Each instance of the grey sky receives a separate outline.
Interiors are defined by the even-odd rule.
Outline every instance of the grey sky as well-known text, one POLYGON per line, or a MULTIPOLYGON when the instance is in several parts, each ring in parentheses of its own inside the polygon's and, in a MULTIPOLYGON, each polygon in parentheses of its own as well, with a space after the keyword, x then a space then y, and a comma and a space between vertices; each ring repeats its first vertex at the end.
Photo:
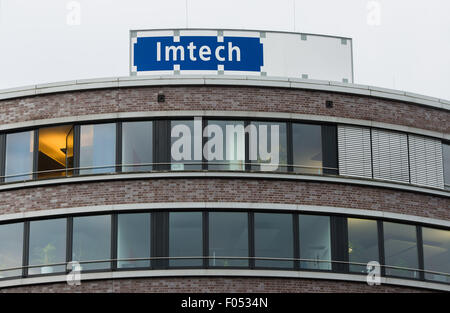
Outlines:
POLYGON ((292 31, 353 37, 353 47, 355 83, 365 84, 398 89, 446 99, 450 98, 450 0, 235 0, 188 0, 186 13, 186 0, 77 0, 81 7, 80 16, 80 25, 67 25, 67 15, 74 12, 66 8, 70 0, 0 0, 0 89, 33 84, 67 80, 113 76, 127 76, 129 63, 129 29, 176 28, 194 27, 199 28, 224 28, 292 31), (380 11, 379 26, 373 18, 376 11, 372 5, 379 3, 380 11))

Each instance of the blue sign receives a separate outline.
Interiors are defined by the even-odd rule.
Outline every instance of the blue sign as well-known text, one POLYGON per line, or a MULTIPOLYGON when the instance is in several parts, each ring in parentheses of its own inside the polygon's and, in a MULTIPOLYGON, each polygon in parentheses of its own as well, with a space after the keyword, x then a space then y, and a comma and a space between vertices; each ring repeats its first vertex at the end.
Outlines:
POLYGON ((137 72, 148 71, 157 71, 174 70, 174 65, 179 65, 179 70, 219 70, 219 65, 223 65, 223 70, 236 71, 246 71, 259 72, 263 63, 263 45, 260 41, 260 38, 248 37, 223 37, 223 41, 218 41, 219 37, 211 36, 180 36, 178 41, 174 42, 174 37, 168 36, 166 37, 138 37, 136 43, 134 43, 134 54, 133 65, 137 67, 137 72))

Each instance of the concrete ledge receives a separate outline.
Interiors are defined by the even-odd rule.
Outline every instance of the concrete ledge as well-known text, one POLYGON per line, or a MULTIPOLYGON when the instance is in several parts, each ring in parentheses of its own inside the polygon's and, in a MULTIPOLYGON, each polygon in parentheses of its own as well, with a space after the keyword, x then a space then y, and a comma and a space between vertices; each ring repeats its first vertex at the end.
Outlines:
MULTIPOLYGON (((226 277, 261 277, 284 278, 307 279, 330 280, 366 283, 366 275, 344 274, 325 272, 299 271, 265 270, 260 270, 216 269, 174 269, 172 270, 145 270, 127 271, 88 273, 81 274, 81 284, 85 281, 113 279, 160 277, 211 277, 215 276, 226 277)), ((381 285, 392 285, 441 291, 450 291, 450 285, 431 282, 419 281, 405 279, 381 277, 381 285)), ((34 277, 0 281, 0 288, 16 287, 39 284, 66 283, 66 275, 58 275, 56 276, 34 277)), ((77 286, 73 286, 73 291, 76 291, 77 286)))
POLYGON ((269 87, 285 88, 317 90, 358 95, 370 96, 393 100, 408 102, 423 106, 450 111, 450 101, 408 92, 384 88, 362 85, 329 81, 312 80, 304 79, 280 77, 243 76, 235 75, 173 75, 155 76, 149 75, 147 76, 113 77, 109 78, 88 79, 44 84, 0 90, 0 100, 62 92, 95 89, 146 86, 183 85, 226 85, 269 87))

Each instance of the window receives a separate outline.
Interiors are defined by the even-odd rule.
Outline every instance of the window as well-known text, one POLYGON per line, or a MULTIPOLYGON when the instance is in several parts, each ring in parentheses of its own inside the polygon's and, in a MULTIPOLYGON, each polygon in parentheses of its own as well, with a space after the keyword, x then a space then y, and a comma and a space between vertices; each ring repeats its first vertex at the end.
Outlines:
POLYGON ((245 126, 243 121, 208 121, 208 131, 209 131, 205 148, 207 149, 208 169, 213 170, 245 170, 245 126))
POLYGON ((252 165, 250 169, 260 171, 280 171, 284 172, 287 171, 287 142, 286 123, 258 122, 252 122, 249 127, 255 126, 258 135, 254 137, 255 143, 252 145, 252 138, 250 134, 249 150, 250 160, 251 163, 257 163, 257 165, 252 165), (276 147, 274 142, 272 142, 272 135, 277 135, 278 144, 276 147), (266 136, 267 140, 265 145, 259 146, 262 143, 261 138, 262 135, 266 136), (260 163, 267 163, 278 164, 277 169, 270 165, 258 164, 260 163), (256 160, 252 160, 252 155, 253 149, 255 149, 254 154, 256 160), (261 155, 261 150, 263 151, 263 155, 261 155), (268 159, 269 155, 271 159, 268 159))
POLYGON ((416 269, 418 268, 418 255, 416 233, 416 226, 387 222, 383 222, 384 234, 385 262, 387 266, 386 271, 386 275, 399 276, 409 278, 418 278, 419 276, 418 272, 406 269, 391 268, 388 266, 416 269))
POLYGON ((59 219, 55 219, 35 221, 30 222, 29 262, 30 266, 44 265, 40 267, 33 267, 29 268, 29 274, 47 274, 55 272, 63 272, 67 269, 65 265, 49 266, 50 264, 63 263, 66 261, 66 218, 61 218, 59 219))
POLYGON ((321 127, 320 125, 306 124, 301 124, 293 123, 292 126, 293 162, 294 168, 294 172, 308 174, 323 174, 322 138, 321 127))
POLYGON ((348 230, 348 254, 350 263, 349 268, 351 272, 367 273, 366 265, 369 261, 375 261, 379 262, 378 237, 377 222, 373 220, 360 219, 354 218, 347 218, 348 230), (353 262, 366 264, 365 265, 350 264, 353 262))
POLYGON ((214 212, 209 214, 209 256, 213 258, 209 262, 210 266, 221 266, 225 267, 230 266, 248 266, 248 260, 246 259, 241 260, 237 259, 228 259, 222 257, 243 257, 247 258, 249 256, 248 249, 248 213, 226 212, 214 212))
MULTIPOLYGON (((175 213, 169 213, 169 257, 203 257, 202 225, 202 212, 177 212, 175 213)), ((203 259, 172 259, 168 262, 170 266, 202 266, 203 262, 203 259)))
MULTIPOLYGON (((255 213, 254 217, 255 221, 255 257, 278 258, 293 258, 293 222, 291 214, 258 213, 255 213)), ((256 266, 265 267, 293 267, 293 261, 275 260, 260 260, 256 259, 255 264, 256 266)))
POLYGON ((445 144, 445 143, 442 144, 443 153, 443 157, 444 177, 444 181, 445 189, 450 190, 450 143, 445 144))
MULTIPOLYGON (((450 231, 423 227, 422 230, 424 260, 424 270, 445 273, 450 273, 450 231)), ((450 275, 441 275, 433 273, 425 273, 425 279, 434 281, 450 283, 450 275)))
POLYGON ((141 171, 152 171, 153 149, 152 151, 153 137, 152 122, 124 122, 122 125, 122 172, 141 171))
POLYGON ((32 179, 33 165, 34 139, 34 131, 7 134, 6 139, 6 146, 5 181, 7 182, 32 179))
POLYGON ((65 169, 69 169, 73 168, 73 125, 66 125, 64 126, 52 127, 39 129, 39 143, 38 166, 38 178, 62 177, 61 176, 71 175, 72 171, 70 169, 67 173, 65 169))
MULTIPOLYGON (((118 245, 117 250, 118 259, 125 259, 150 258, 150 233, 151 229, 150 224, 150 213, 133 213, 131 214, 118 214, 118 228, 117 241, 118 245)), ((150 265, 150 260, 124 260, 117 263, 118 268, 149 267, 150 265)))
POLYGON ((23 242, 24 223, 14 223, 12 224, 8 224, 0 225, 0 278, 13 277, 22 275, 22 269, 4 271, 9 268, 16 268, 22 266, 23 242))
POLYGON ((80 174, 91 174, 113 172, 115 171, 116 139, 116 126, 113 122, 108 124, 82 125, 80 133, 80 168, 81 166, 80 174))
MULTIPOLYGON (((72 260, 81 262, 84 261, 107 260, 111 259, 111 215, 101 215, 99 216, 93 216, 77 217, 73 218, 73 243, 72 260)), ((110 262, 100 262, 96 263, 81 263, 82 270, 104 269, 110 267, 110 262)))
POLYGON ((194 120, 184 120, 180 121, 171 121, 171 147, 170 151, 171 155, 171 170, 202 170, 202 139, 201 120, 197 120, 195 123, 199 123, 200 129, 194 132, 194 120), (198 147, 195 145, 194 141, 199 143, 198 147), (195 151, 197 147, 199 150, 195 151))
POLYGON ((299 215, 299 231, 300 253, 300 258, 308 261, 300 261, 300 267, 304 269, 310 269, 331 270, 332 266, 331 262, 331 250, 330 227, 330 217, 326 216, 306 215, 299 215))

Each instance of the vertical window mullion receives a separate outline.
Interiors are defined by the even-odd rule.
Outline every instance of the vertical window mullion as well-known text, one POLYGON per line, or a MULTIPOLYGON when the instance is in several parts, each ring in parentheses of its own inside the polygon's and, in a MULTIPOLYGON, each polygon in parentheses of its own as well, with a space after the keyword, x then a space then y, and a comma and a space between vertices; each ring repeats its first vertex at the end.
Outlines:
POLYGON ((334 272, 348 272, 349 267, 347 261, 348 263, 348 233, 347 226, 346 217, 336 216, 331 216, 331 220, 332 248, 332 261, 338 261, 333 263, 332 268, 334 272))
POLYGON ((294 267, 295 271, 300 269, 300 263, 298 260, 300 257, 300 249, 299 230, 299 214, 295 213, 293 215, 293 235, 294 251, 293 249, 294 255, 294 259, 296 259, 296 261, 294 261, 294 267))
POLYGON ((288 163, 287 171, 289 172, 293 172, 294 170, 292 164, 293 166, 293 145, 292 126, 292 121, 291 123, 290 121, 286 123, 287 143, 287 165, 288 163))
POLYGON ((249 242, 248 247, 249 258, 250 258, 248 263, 250 268, 253 269, 255 268, 255 236, 254 217, 254 213, 249 211, 248 216, 248 238, 249 242))
POLYGON ((73 142, 74 140, 73 146, 74 144, 73 151, 73 165, 74 169, 73 172, 73 176, 78 176, 80 172, 79 168, 80 164, 80 125, 74 125, 74 130, 73 138, 74 136, 73 142))
POLYGON ((209 218, 208 213, 209 212, 205 211, 202 214, 203 234, 203 268, 208 268, 209 266, 209 258, 205 258, 209 256, 209 218))
MULTIPOLYGON (((66 221, 67 225, 66 226, 66 263, 68 263, 72 261, 73 241, 73 217, 68 217, 66 221)), ((67 264, 66 265, 66 272, 69 272, 67 264)))
POLYGON ((424 259, 423 242, 422 231, 422 227, 417 225, 416 228, 417 245, 418 257, 418 263, 420 271, 419 274, 419 279, 421 280, 425 280, 424 265, 424 259))
POLYGON ((377 221, 378 231, 378 240, 379 258, 379 262, 381 266, 381 276, 385 276, 386 275, 385 262, 385 258, 384 241, 384 237, 383 222, 380 220, 377 221))
POLYGON ((249 120, 245 120, 244 123, 244 137, 245 151, 244 164, 245 162, 244 169, 246 171, 252 170, 251 169, 250 159, 249 152, 249 146, 250 136, 248 132, 245 132, 246 128, 247 130, 249 125, 250 125, 250 121, 249 120))
POLYGON ((115 171, 119 173, 120 172, 122 172, 122 122, 117 122, 116 125, 116 164, 115 171))
POLYGON ((39 129, 35 129, 33 133, 34 134, 33 151, 33 159, 32 174, 31 176, 33 180, 36 180, 38 177, 38 169, 39 149, 39 129))
POLYGON ((112 214, 111 217, 111 259, 113 260, 110 265, 112 270, 116 270, 117 268, 117 252, 118 232, 118 219, 117 214, 112 214))
POLYGON ((5 181, 4 177, 5 175, 5 167, 6 149, 6 135, 4 134, 0 134, 0 183, 5 181))
POLYGON ((25 221, 24 224, 23 244, 23 251, 22 258, 23 256, 22 264, 23 268, 22 269, 22 277, 27 277, 28 275, 29 252, 29 241, 30 225, 30 221, 25 221))

